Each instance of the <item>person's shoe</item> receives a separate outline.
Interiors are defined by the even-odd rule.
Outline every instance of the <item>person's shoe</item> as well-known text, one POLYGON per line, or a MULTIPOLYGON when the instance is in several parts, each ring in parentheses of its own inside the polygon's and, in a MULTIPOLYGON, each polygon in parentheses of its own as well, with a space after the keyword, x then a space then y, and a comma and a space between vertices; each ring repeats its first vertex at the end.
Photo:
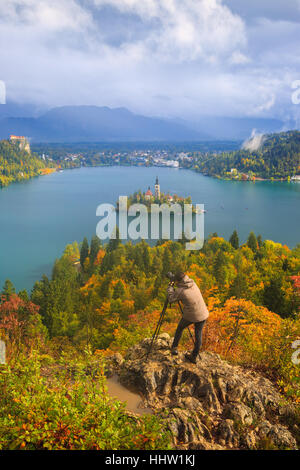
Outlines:
POLYGON ((186 359, 190 362, 194 364, 198 363, 197 362, 197 356, 194 355, 189 353, 186 353, 185 356, 186 359))
POLYGON ((173 356, 177 356, 178 354, 178 349, 176 348, 171 348, 171 353, 173 356))

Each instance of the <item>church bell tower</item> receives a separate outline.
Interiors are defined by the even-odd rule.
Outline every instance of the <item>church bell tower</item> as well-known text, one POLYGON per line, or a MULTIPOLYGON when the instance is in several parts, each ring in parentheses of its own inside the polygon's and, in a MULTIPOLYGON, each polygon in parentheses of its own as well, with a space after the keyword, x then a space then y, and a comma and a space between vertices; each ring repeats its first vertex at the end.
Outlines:
POLYGON ((155 188, 155 197, 156 199, 160 199, 160 187, 158 179, 158 177, 156 177, 155 188))

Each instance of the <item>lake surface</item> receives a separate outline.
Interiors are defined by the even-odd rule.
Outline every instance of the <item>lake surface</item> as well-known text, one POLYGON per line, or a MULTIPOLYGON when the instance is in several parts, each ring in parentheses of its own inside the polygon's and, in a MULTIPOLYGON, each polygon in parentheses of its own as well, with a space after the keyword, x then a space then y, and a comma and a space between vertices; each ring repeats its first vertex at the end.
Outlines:
POLYGON ((216 232, 227 239, 236 228, 243 243, 251 230, 265 238, 293 247, 300 243, 300 183, 274 182, 242 182, 224 181, 206 177, 191 171, 165 168, 127 167, 100 167, 70 170, 41 177, 22 183, 17 183, 0 190, 0 288, 6 279, 10 279, 18 289, 31 289, 35 281, 40 279, 43 273, 50 275, 54 260, 60 257, 66 245, 76 240, 81 242, 85 235, 89 238, 96 233, 96 226, 99 220, 96 216, 96 207, 102 203, 115 203, 120 195, 128 195, 139 189, 145 191, 150 185, 153 192, 155 177, 159 177, 162 192, 176 193, 181 196, 191 196, 194 204, 204 204, 207 211, 205 215, 205 234, 216 232))

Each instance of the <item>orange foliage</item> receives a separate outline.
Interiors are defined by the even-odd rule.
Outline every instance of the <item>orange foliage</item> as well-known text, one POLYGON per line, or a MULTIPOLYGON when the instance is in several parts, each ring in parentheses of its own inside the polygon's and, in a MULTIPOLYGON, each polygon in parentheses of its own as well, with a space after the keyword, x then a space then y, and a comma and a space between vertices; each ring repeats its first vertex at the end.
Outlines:
POLYGON ((251 301, 232 298, 227 300, 224 306, 211 311, 204 334, 204 349, 210 349, 222 355, 229 356, 236 359, 251 360, 253 356, 262 353, 271 344, 274 338, 279 335, 282 321, 278 315, 269 311, 267 308, 254 305, 251 301))
POLYGON ((105 250, 101 249, 98 252, 96 259, 94 263, 96 266, 100 265, 106 253, 105 250))
POLYGON ((41 175, 45 175, 50 174, 56 171, 56 168, 44 168, 39 170, 41 175))
POLYGON ((99 277, 95 274, 93 274, 86 283, 80 290, 81 293, 86 296, 94 289, 100 286, 99 277))

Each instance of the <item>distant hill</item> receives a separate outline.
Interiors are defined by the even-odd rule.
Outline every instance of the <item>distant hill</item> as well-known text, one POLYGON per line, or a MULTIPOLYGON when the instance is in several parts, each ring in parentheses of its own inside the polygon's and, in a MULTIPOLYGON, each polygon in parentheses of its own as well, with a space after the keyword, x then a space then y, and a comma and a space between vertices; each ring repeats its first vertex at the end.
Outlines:
POLYGON ((259 138, 255 137, 246 144, 243 149, 237 151, 216 155, 212 155, 209 159, 200 157, 196 165, 196 169, 201 172, 213 176, 228 177, 236 179, 243 173, 253 177, 284 179, 300 174, 300 131, 290 131, 260 136, 259 138), (240 175, 235 172, 230 172, 234 168, 240 175), (255 146, 251 147, 252 143, 255 146))
MULTIPOLYGON (((254 129, 260 133, 268 134, 278 132, 284 128, 284 123, 276 119, 202 116, 201 118, 188 120, 178 119, 166 119, 151 117, 135 114, 125 108, 118 108, 112 109, 108 107, 90 106, 64 106, 51 109, 46 112, 45 108, 29 104, 24 105, 12 103, 0 106, 0 138, 7 138, 9 134, 19 134, 28 136, 32 141, 39 142, 75 143, 80 142, 151 142, 171 141, 176 142, 217 141, 244 140, 249 137, 254 129)), ((292 130, 295 126, 295 122, 285 124, 292 130)))
POLYGON ((134 114, 124 108, 111 109, 107 107, 87 106, 65 106, 53 109, 38 118, 16 118, 10 117, 0 120, 0 137, 5 138, 11 133, 16 133, 30 137, 33 141, 46 142, 75 142, 108 141, 191 141, 203 140, 209 138, 206 134, 190 129, 181 124, 157 118, 151 118, 134 114))
POLYGON ((41 106, 33 104, 21 104, 10 101, 8 101, 4 104, 0 104, 0 119, 12 117, 22 118, 37 117, 44 113, 49 109, 44 106, 41 106))
MULTIPOLYGON (((281 121, 282 120, 250 117, 241 118, 227 117, 204 116, 195 122, 184 123, 196 131, 202 130, 211 136, 211 138, 219 140, 243 140, 249 137, 254 129, 259 133, 267 134, 281 131, 285 124, 281 121)), ((293 128, 296 123, 290 123, 289 128, 293 128)))

